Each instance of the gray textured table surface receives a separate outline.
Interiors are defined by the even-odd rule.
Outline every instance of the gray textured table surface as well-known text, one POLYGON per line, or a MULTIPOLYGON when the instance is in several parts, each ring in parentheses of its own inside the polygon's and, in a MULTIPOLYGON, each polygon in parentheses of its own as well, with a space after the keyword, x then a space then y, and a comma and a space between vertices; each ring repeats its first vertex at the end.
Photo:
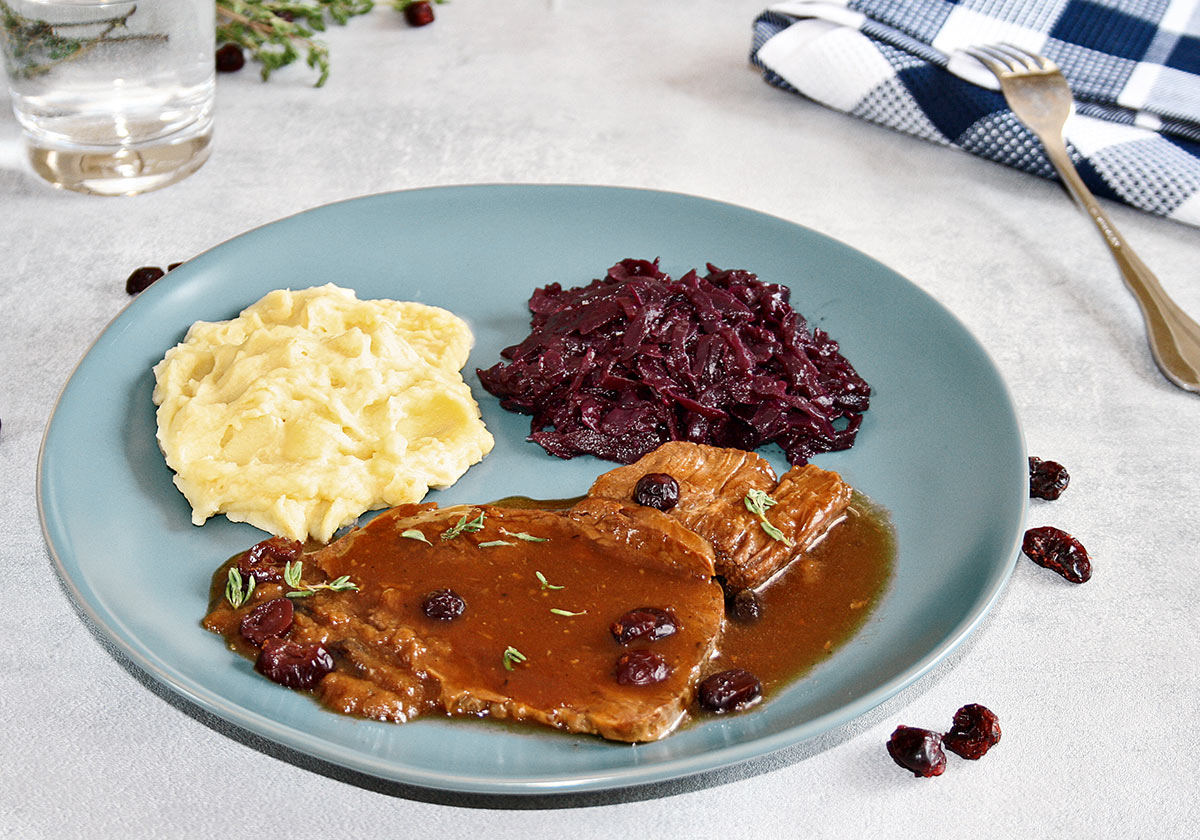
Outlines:
MULTIPOLYGON (((23 169, 11 116, 0 116, 0 252, 4 253, 0 339, 0 561, 7 601, 0 615, 0 717, 5 745, 0 770, 0 835, 8 837, 344 836, 509 837, 776 837, 937 836, 1190 836, 1200 742, 1196 695, 1200 398, 1170 386, 1151 364, 1138 311, 1096 234, 1055 184, 853 120, 767 86, 746 63, 751 23, 760 6, 746 0, 674 3, 454 0, 427 29, 411 29, 384 8, 328 34, 335 74, 319 91, 304 70, 284 71, 264 86, 250 70, 220 79, 216 154, 196 176, 164 191, 133 199, 102 199, 50 191, 23 169), (311 761, 234 730, 150 683, 90 630, 58 583, 40 531, 34 492, 40 439, 60 388, 95 336, 128 301, 122 281, 138 265, 182 260, 246 229, 327 202, 385 190, 479 182, 616 184, 692 193, 770 212, 847 242, 900 272, 951 308, 991 353, 1011 387, 1031 453, 1063 461, 1074 477, 1062 500, 1030 505, 1029 524, 1057 524, 1082 538, 1095 558, 1095 578, 1077 588, 1023 559, 989 620, 945 664, 874 712, 810 744, 705 777, 644 789, 563 799, 514 800, 446 795, 379 782, 311 761), (1005 739, 983 762, 959 762, 938 780, 916 780, 892 764, 882 746, 896 724, 937 727, 966 702, 982 702, 1001 714, 1005 739)), ((1200 231, 1108 204, 1115 221, 1183 307, 1200 314, 1200 231)))

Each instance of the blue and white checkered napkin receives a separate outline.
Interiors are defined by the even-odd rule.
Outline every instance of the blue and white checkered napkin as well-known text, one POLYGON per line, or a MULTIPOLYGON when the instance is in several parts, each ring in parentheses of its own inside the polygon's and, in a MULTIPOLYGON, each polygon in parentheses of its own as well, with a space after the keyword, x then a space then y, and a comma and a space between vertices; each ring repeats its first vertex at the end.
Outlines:
POLYGON ((1005 41, 1039 53, 1060 65, 1075 93, 1078 109, 1066 128, 1069 149, 1086 183, 1096 193, 1187 224, 1200 225, 1200 0, 831 0, 796 1, 773 4, 755 20, 752 62, 762 68, 766 81, 839 110, 925 139, 952 146, 1046 177, 1056 177, 1038 141, 1009 111, 992 75, 958 48, 1005 41))

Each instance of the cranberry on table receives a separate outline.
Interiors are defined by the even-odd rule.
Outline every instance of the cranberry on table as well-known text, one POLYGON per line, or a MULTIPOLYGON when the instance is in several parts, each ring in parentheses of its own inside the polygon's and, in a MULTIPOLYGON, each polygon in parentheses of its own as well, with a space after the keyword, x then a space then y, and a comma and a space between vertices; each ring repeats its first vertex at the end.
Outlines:
POLYGON ((418 27, 426 25, 434 21, 434 12, 431 3, 426 0, 417 0, 404 7, 404 14, 407 21, 410 25, 418 27))
POLYGON ((334 667, 332 655, 320 643, 303 643, 274 638, 266 638, 255 664, 255 669, 272 681, 293 689, 307 690, 315 687, 334 667))
POLYGON ((258 605, 243 617, 239 627, 240 634, 250 643, 260 648, 268 638, 284 637, 290 630, 294 620, 294 606, 289 598, 275 598, 258 605))
POLYGON ((943 736, 943 746, 965 759, 976 760, 988 752, 1001 738, 1001 731, 997 717, 990 709, 978 704, 970 704, 960 708, 955 714, 951 730, 943 736))
POLYGON ((893 733, 887 744, 887 750, 896 764, 912 772, 917 777, 931 777, 941 775, 946 769, 946 758, 943 748, 943 739, 941 735, 930 730, 900 725, 893 733))
POLYGON ((702 681, 698 689, 698 700, 702 708, 718 714, 744 709, 757 700, 762 694, 761 682, 750 672, 740 668, 731 669, 713 674, 702 681))
POLYGON ((239 556, 238 567, 243 578, 253 576, 258 583, 277 582, 283 579, 283 570, 287 563, 298 560, 303 552, 303 544, 298 541, 282 537, 271 537, 256 544, 239 556))
POLYGON ((455 619, 463 613, 466 605, 464 599, 451 589, 446 588, 433 591, 427 594, 422 603, 422 613, 432 619, 446 621, 455 619))
POLYGON ((1083 583, 1090 579, 1092 572, 1090 557, 1083 545, 1074 537, 1068 533, 1052 526, 1045 526, 1027 530, 1023 538, 1022 551, 1034 562, 1057 573, 1072 583, 1083 583))
POLYGON ((679 485, 673 477, 664 473, 647 473, 637 480, 634 491, 633 499, 637 504, 654 508, 661 511, 671 510, 679 501, 679 485))
POLYGON ((215 63, 217 72, 237 72, 245 66, 245 58, 243 50, 238 44, 230 43, 225 43, 218 48, 215 53, 215 63))
POLYGON ((672 635, 678 631, 679 624, 673 610, 647 606, 630 610, 614 622, 610 627, 610 631, 617 642, 621 644, 627 644, 635 640, 650 642, 672 635))
POLYGON ((663 657, 650 651, 640 649, 624 652, 617 660, 615 672, 616 681, 622 685, 643 686, 660 682, 670 677, 671 669, 663 657))
POLYGON ((1028 458, 1030 477, 1030 497, 1051 500, 1057 499, 1068 486, 1070 477, 1065 467, 1056 462, 1043 460, 1032 456, 1028 458))
POLYGON ((167 273, 162 268, 153 266, 144 266, 136 269, 130 274, 126 281, 126 292, 131 295, 135 295, 143 291, 167 273))
POLYGON ((746 588, 736 592, 730 602, 730 614, 738 621, 744 623, 753 623, 762 618, 763 608, 761 599, 753 589, 746 588))

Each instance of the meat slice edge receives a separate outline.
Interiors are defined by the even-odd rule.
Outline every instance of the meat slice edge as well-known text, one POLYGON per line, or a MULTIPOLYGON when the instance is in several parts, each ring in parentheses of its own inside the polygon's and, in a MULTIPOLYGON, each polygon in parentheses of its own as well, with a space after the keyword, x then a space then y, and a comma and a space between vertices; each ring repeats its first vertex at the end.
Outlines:
POLYGON ((813 545, 843 518, 854 491, 837 474, 809 464, 792 468, 778 481, 768 461, 755 453, 681 441, 667 443, 632 464, 609 471, 596 479, 587 497, 631 501, 639 478, 650 473, 668 473, 679 485, 679 501, 666 513, 710 542, 715 550, 715 571, 733 588, 758 587, 813 545), (776 502, 765 514, 790 542, 773 538, 744 503, 750 490, 764 491, 776 502))

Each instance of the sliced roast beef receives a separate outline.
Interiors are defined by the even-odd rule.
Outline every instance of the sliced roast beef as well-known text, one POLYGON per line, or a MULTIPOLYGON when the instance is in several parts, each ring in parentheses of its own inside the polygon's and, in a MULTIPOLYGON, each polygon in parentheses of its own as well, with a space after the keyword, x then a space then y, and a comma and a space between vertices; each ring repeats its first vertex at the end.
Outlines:
POLYGON ((757 587, 816 542, 843 517, 853 490, 836 474, 810 464, 791 468, 779 481, 767 460, 752 452, 685 442, 669 442, 629 465, 606 472, 597 479, 588 492, 588 497, 632 501, 638 480, 648 474, 669 474, 679 485, 678 501, 665 512, 710 542, 716 553, 715 570, 734 588, 757 587), (764 510, 767 524, 779 530, 775 536, 745 504, 751 490, 766 493, 774 503, 764 510))
POLYGON ((315 689, 319 699, 339 711, 398 722, 433 711, 523 721, 624 741, 651 741, 675 728, 693 699, 701 669, 713 653, 723 621, 722 591, 713 581, 712 549, 703 539, 659 511, 610 500, 590 499, 565 512, 480 506, 446 507, 407 505, 389 511, 308 558, 328 581, 345 575, 360 588, 355 592, 326 593, 304 604, 292 637, 301 641, 320 641, 333 653, 338 666, 315 689), (647 606, 670 611, 678 621, 675 633, 644 644, 621 645, 609 630, 614 621, 629 610, 647 606), (665 680, 625 685, 618 680, 621 656, 645 657, 645 653, 662 661, 665 680), (428 593, 449 588, 465 603, 460 615, 449 620, 430 618, 421 608, 428 593))

